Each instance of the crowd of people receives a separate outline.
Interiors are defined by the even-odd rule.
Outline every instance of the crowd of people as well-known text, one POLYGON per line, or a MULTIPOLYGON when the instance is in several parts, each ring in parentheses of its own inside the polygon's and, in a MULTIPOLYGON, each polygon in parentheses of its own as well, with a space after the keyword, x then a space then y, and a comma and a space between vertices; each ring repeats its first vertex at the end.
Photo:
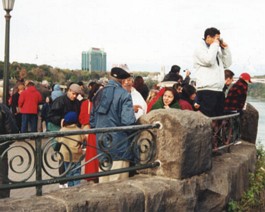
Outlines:
MULTIPOLYGON (((82 82, 75 82, 70 84, 66 92, 62 91, 59 84, 54 84, 50 90, 47 82, 42 83, 42 89, 37 89, 33 81, 19 82, 14 89, 14 92, 9 103, 18 128, 21 133, 40 131, 39 127, 44 121, 43 129, 50 131, 63 131, 96 128, 114 127, 134 125, 141 116, 154 110, 161 109, 175 109, 197 111, 209 117, 213 117, 242 111, 246 100, 248 85, 251 81, 249 73, 242 73, 237 82, 233 83, 234 73, 227 68, 232 64, 231 53, 228 46, 220 37, 220 31, 215 28, 209 28, 205 30, 204 37, 194 54, 194 67, 197 72, 196 82, 190 80, 190 70, 185 70, 185 79, 180 74, 181 67, 174 64, 159 86, 149 89, 142 76, 133 76, 129 71, 127 65, 119 65, 112 68, 108 82, 104 85, 94 81, 86 85, 82 82)), ((76 135, 52 139, 53 150, 62 152, 64 166, 60 167, 59 174, 63 174, 69 167, 71 160, 76 168, 67 175, 74 176, 81 174, 80 159, 85 154, 86 161, 92 160, 85 165, 85 174, 91 174, 99 171, 100 161, 95 156, 100 152, 98 147, 103 135, 99 133, 85 136, 76 135), (70 159, 67 145, 73 155, 70 159)), ((128 151, 131 141, 127 139, 129 132, 120 131, 110 133, 112 137, 112 144, 102 144, 109 147, 108 153, 112 155, 113 163, 112 169, 129 167, 133 157, 132 152, 128 151)), ((128 178, 128 172, 114 175, 86 180, 96 182, 103 182, 128 178)), ((79 185, 80 179, 67 182, 61 182, 60 188, 79 185)))

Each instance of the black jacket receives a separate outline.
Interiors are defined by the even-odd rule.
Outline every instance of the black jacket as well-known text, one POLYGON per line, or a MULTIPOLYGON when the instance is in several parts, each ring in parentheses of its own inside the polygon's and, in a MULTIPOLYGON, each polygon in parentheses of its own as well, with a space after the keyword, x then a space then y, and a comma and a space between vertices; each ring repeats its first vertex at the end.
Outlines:
MULTIPOLYGON (((11 134, 18 133, 19 131, 18 127, 17 127, 15 119, 14 119, 13 115, 7 106, 3 104, 0 104, 0 135, 7 134, 11 134)), ((8 148, 11 143, 11 142, 4 145, 0 145, 0 153, 6 149, 7 148, 8 148)))
POLYGON ((73 111, 77 113, 79 117, 80 109, 80 101, 76 99, 73 101, 70 100, 67 96, 67 94, 64 95, 59 97, 58 97, 54 100, 48 113, 47 119, 52 123, 58 126, 62 125, 61 124, 61 121, 64 117, 67 112, 73 111))

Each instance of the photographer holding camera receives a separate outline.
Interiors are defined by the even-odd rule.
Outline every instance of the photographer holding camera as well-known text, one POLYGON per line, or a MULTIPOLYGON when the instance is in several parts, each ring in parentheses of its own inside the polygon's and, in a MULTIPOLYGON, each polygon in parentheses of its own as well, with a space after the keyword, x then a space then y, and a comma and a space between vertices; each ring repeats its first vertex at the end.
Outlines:
POLYGON ((200 106, 200 111, 205 115, 210 117, 219 116, 223 114, 224 99, 224 94, 222 90, 225 83, 224 74, 224 69, 228 68, 232 63, 231 54, 227 44, 220 37, 220 31, 214 27, 205 29, 204 38, 199 47, 195 50, 194 57, 194 67, 196 70, 196 75, 197 93, 198 103, 200 106))

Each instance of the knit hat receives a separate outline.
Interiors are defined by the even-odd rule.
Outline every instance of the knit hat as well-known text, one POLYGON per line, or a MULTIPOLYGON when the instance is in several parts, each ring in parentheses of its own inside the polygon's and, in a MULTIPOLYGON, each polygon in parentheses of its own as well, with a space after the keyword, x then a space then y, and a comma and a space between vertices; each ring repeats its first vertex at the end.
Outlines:
POLYGON ((71 111, 67 113, 66 114, 64 117, 64 123, 69 124, 77 123, 77 113, 73 111, 71 111))
POLYGON ((122 68, 118 67, 113 67, 111 70, 111 76, 118 79, 126 79, 130 77, 131 75, 122 68))
POLYGON ((252 83, 250 75, 247 73, 243 73, 240 75, 240 79, 241 77, 242 79, 250 82, 251 83, 252 83))

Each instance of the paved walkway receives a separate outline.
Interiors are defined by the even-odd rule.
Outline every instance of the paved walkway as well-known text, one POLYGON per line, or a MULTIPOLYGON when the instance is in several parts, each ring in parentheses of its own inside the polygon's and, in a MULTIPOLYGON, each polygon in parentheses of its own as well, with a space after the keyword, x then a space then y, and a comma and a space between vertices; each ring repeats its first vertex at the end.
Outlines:
MULTIPOLYGON (((33 166, 32 161, 29 161, 29 156, 25 149, 29 149, 30 145, 32 145, 32 147, 35 147, 35 141, 29 141, 28 144, 24 142, 16 142, 12 145, 17 147, 13 148, 9 153, 9 160, 13 158, 14 158, 12 165, 16 171, 20 171, 20 173, 14 173, 13 171, 9 169, 9 178, 15 181, 20 181, 27 178, 31 175, 33 168, 33 166)), ((29 197, 33 195, 36 195, 36 188, 34 187, 30 187, 28 188, 16 189, 12 189, 10 194, 10 198, 24 198, 29 197)), ((57 184, 45 185, 42 188, 42 192, 43 194, 48 193, 55 190, 58 190, 59 186, 58 182, 57 184)), ((56 167, 58 166, 58 162, 56 162, 52 161, 51 157, 53 150, 50 150, 47 155, 48 161, 51 166, 56 167)), ((48 171, 50 173, 56 176, 58 176, 58 169, 49 169, 45 164, 44 166, 48 171)), ((51 179, 51 178, 48 174, 43 171, 42 172, 42 179, 51 179)), ((35 181, 35 170, 34 172, 27 182, 31 181, 35 181)), ((30 154, 31 158, 32 156, 32 151, 30 154)), ((45 144, 45 141, 42 143, 45 144)))

